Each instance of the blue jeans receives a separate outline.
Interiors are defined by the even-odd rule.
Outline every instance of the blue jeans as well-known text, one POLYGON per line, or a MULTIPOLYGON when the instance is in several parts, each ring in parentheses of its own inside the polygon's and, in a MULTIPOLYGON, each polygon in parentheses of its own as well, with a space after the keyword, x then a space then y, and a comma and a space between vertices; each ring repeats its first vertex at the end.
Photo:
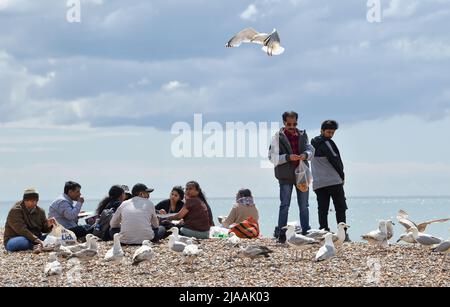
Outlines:
MULTIPOLYGON (((281 229, 286 226, 288 221, 289 207, 290 207, 292 192, 295 185, 293 184, 284 184, 280 183, 280 199, 281 203, 279 209, 279 214, 278 225, 275 229, 274 237, 278 237, 282 233, 286 233, 281 229)), ((295 187, 297 195, 297 201, 299 208, 299 212, 300 222, 303 234, 306 234, 311 228, 309 224, 309 191, 305 192, 301 192, 300 190, 295 187)))
MULTIPOLYGON (((14 237, 8 240, 7 245, 6 243, 5 249, 10 252, 24 251, 28 250, 32 250, 34 245, 32 242, 25 237, 21 236, 17 236, 19 237, 14 237)), ((45 237, 40 237, 41 241, 45 239, 45 237)))

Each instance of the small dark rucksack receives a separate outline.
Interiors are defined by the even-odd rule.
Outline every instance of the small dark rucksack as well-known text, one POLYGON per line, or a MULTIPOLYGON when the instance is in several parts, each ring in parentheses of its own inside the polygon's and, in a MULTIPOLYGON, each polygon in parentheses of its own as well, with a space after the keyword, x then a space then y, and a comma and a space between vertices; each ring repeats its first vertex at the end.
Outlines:
POLYGON ((93 235, 97 236, 99 238, 104 241, 108 241, 112 239, 109 233, 110 227, 110 222, 115 212, 114 209, 107 209, 103 210, 94 226, 93 235))

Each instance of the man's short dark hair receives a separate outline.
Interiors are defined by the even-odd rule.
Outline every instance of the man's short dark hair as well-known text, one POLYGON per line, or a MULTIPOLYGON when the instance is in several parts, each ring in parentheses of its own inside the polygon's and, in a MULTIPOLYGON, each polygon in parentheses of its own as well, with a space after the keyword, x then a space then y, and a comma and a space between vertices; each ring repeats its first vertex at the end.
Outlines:
POLYGON ((321 130, 337 130, 339 127, 338 123, 336 121, 332 120, 327 120, 323 122, 321 126, 321 130))
POLYGON ((73 191, 77 189, 78 188, 82 189, 81 188, 81 185, 77 183, 72 181, 69 181, 65 183, 64 190, 64 194, 68 194, 69 191, 73 191))
POLYGON ((282 116, 283 120, 283 122, 286 122, 288 117, 291 117, 296 119, 297 121, 298 119, 298 113, 297 113, 293 111, 288 111, 284 112, 282 116))

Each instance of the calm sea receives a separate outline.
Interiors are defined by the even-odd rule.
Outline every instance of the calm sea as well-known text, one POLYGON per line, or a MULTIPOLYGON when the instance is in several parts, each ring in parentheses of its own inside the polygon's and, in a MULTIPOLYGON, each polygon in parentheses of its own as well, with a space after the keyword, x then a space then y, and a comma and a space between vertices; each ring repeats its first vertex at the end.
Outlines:
MULTIPOLYGON (((390 218, 396 223, 395 217, 398 210, 402 209, 408 212, 412 220, 416 222, 422 222, 430 219, 450 217, 450 197, 440 198, 423 198, 419 197, 415 198, 369 197, 363 197, 351 198, 348 199, 347 223, 351 226, 349 233, 352 240, 358 241, 360 235, 377 228, 377 221, 380 219, 386 219, 390 218)), ((259 210, 261 231, 264 236, 271 236, 278 219, 278 214, 279 200, 275 198, 256 198, 255 201, 259 210)), ((218 215, 227 215, 233 203, 233 198, 210 198, 209 202, 211 206, 216 224, 218 215)), ((440 223, 431 225, 426 229, 428 233, 447 239, 449 236, 450 223, 440 223)), ((312 228, 318 228, 317 209, 317 204, 315 199, 310 199, 310 219, 312 228)), ((5 222, 8 211, 12 204, 11 202, 0 202, 0 227, 3 227, 5 222)), ((298 213, 298 206, 292 201, 289 216, 289 221, 294 221, 299 220, 298 213)), ((99 200, 87 200, 82 210, 91 211, 95 210, 99 200)), ((332 211, 329 216, 330 226, 332 230, 336 229, 335 215, 333 207, 331 204, 332 211)), ((395 227, 394 239, 398 237, 400 233, 404 231, 403 227, 397 223, 395 227)), ((40 205, 48 212, 49 201, 40 201, 40 205)), ((151 199, 155 204, 161 199, 151 199)))

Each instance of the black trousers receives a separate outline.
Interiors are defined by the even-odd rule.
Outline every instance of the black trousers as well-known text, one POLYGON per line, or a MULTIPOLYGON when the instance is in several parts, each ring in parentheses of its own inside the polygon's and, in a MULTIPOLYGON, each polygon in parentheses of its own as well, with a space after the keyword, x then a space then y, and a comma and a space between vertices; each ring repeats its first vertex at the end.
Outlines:
POLYGON ((318 189, 314 191, 316 193, 318 205, 318 212, 320 229, 325 229, 329 231, 328 220, 328 215, 330 204, 330 197, 333 201, 334 206, 336 213, 336 219, 338 224, 342 222, 346 223, 346 213, 347 207, 345 194, 344 189, 342 184, 339 184, 318 189))

